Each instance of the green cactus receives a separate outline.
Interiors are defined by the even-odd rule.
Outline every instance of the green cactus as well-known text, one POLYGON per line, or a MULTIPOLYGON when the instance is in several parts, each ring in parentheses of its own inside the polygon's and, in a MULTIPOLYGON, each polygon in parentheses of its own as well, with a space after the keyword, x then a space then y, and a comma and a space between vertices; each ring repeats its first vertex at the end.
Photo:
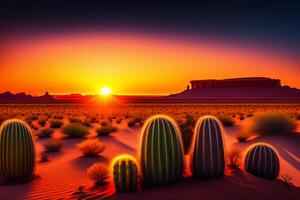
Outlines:
POLYGON ((268 179, 274 179, 278 176, 279 172, 280 166, 279 160, 276 152, 271 146, 264 144, 257 144, 254 146, 250 147, 250 148, 246 155, 245 160, 245 170, 257 176, 268 179))
POLYGON ((7 182, 16 182, 28 180, 34 177, 35 173, 35 148, 33 138, 30 130, 27 124, 19 120, 14 119, 12 120, 8 120, 3 123, 0 128, 0 174, 3 179, 7 182))
POLYGON ((114 159, 113 164, 113 175, 115 188, 117 192, 134 192, 137 190, 138 180, 138 170, 137 165, 135 159, 128 155, 121 155, 114 159))
POLYGON ((147 121, 143 129, 141 138, 140 155, 140 159, 141 173, 145 186, 151 186, 166 185, 176 181, 183 175, 184 166, 183 147, 179 130, 174 122, 169 118, 165 116, 154 116, 147 121))
POLYGON ((193 139, 191 151, 191 170, 194 176, 202 178, 213 178, 218 177, 223 175, 225 170, 225 152, 223 138, 223 128, 220 122, 216 117, 210 116, 205 116, 200 118, 195 126, 193 139))

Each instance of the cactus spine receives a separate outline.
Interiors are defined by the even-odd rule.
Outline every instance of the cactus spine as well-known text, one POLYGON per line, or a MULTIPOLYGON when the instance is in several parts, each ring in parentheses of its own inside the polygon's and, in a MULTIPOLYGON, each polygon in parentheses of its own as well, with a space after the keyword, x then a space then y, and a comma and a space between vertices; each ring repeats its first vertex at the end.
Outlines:
POLYGON ((143 179, 146 186, 151 186, 166 185, 176 181, 182 176, 184 168, 183 147, 180 136, 179 131, 176 125, 172 120, 165 116, 154 116, 147 121, 143 129, 141 139, 140 154, 140 158, 141 174, 143 179))
POLYGON ((128 155, 123 155, 116 157, 113 163, 113 176, 114 180, 115 188, 117 192, 134 192, 137 190, 138 178, 138 174, 137 165, 135 159, 128 155))
POLYGON ((223 138, 223 128, 221 124, 217 118, 212 116, 205 116, 199 119, 194 130, 194 134, 193 139, 191 151, 191 170, 194 176, 202 178, 213 178, 218 177, 223 175, 225 170, 225 154, 223 138))
POLYGON ((6 120, 0 128, 0 174, 3 179, 7 182, 11 182, 24 181, 33 178, 35 174, 35 148, 33 138, 30 130, 26 123, 19 120, 6 120))
POLYGON ((271 146, 263 144, 258 144, 250 148, 246 155, 245 160, 245 170, 257 176, 268 179, 274 179, 278 176, 279 172, 280 166, 279 160, 277 154, 273 148, 271 146))

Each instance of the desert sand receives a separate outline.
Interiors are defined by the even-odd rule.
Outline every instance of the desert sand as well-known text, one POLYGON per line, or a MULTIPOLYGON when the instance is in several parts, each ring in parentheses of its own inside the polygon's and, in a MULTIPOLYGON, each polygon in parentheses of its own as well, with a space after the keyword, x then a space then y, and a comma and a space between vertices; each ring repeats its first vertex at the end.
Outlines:
MULTIPOLYGON (((36 172, 37 178, 30 182, 14 185, 4 185, 0 186, 0 193, 1 199, 100 199, 104 198, 115 199, 213 199, 286 199, 295 200, 300 198, 300 134, 298 133, 292 136, 275 136, 255 138, 247 142, 241 143, 235 139, 235 135, 238 133, 243 122, 239 122, 233 127, 225 128, 225 141, 227 149, 238 147, 242 149, 242 155, 248 147, 257 142, 265 142, 271 144, 277 149, 280 159, 281 169, 280 173, 287 173, 296 179, 294 180, 295 187, 290 187, 282 183, 278 180, 272 181, 259 178, 247 173, 243 169, 243 163, 241 163, 240 169, 235 170, 227 169, 224 177, 211 180, 201 180, 189 177, 189 173, 187 169, 187 176, 182 181, 166 187, 162 187, 141 189, 138 193, 120 194, 115 193, 111 177, 103 184, 98 186, 94 186, 93 182, 89 180, 86 173, 86 169, 95 162, 107 163, 108 167, 112 159, 116 156, 120 154, 126 153, 137 157, 138 146, 141 128, 128 128, 126 119, 120 124, 113 123, 119 130, 106 137, 100 137, 100 139, 106 146, 105 151, 99 157, 83 157, 75 145, 84 139, 63 139, 64 145, 60 152, 50 154, 50 161, 42 163, 37 161, 36 172)), ((43 150, 43 145, 50 139, 37 139, 37 158, 40 158, 40 154, 43 150)), ((56 129, 53 137, 62 137, 60 130, 56 129)), ((95 136, 95 128, 90 128, 90 138, 95 136)), ((297 131, 299 131, 300 124, 298 123, 297 131)))

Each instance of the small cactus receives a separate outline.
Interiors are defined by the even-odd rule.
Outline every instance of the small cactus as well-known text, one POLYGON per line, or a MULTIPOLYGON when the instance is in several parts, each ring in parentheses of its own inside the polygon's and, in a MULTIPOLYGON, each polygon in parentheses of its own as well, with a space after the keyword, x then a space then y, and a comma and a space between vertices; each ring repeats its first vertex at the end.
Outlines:
POLYGON ((223 130, 222 125, 219 120, 215 117, 211 116, 205 116, 200 118, 197 123, 194 130, 194 136, 192 144, 191 153, 191 170, 194 176, 202 178, 213 178, 218 177, 223 175, 225 170, 225 154, 223 138, 223 130))
POLYGON ((8 120, 3 123, 0 128, 0 174, 6 182, 15 182, 27 180, 33 178, 35 174, 35 160, 36 156, 35 151, 35 147, 33 139, 32 134, 28 126, 25 122, 18 120, 14 119, 12 120, 8 120))
POLYGON ((151 118, 146 122, 142 132, 141 140, 140 153, 140 159, 141 173, 145 186, 151 186, 166 185, 176 181, 182 176, 184 168, 183 146, 180 135, 179 130, 174 122, 169 118, 165 116, 155 116, 151 118))
POLYGON ((253 146, 252 146, 247 153, 245 159, 245 170, 257 176, 268 179, 276 179, 279 173, 280 165, 278 157, 276 152, 271 146, 264 144, 257 144, 253 146))
POLYGON ((115 188, 117 192, 134 192, 137 190, 138 180, 138 170, 136 162, 134 158, 128 155, 121 155, 114 159, 113 164, 113 175, 115 188))

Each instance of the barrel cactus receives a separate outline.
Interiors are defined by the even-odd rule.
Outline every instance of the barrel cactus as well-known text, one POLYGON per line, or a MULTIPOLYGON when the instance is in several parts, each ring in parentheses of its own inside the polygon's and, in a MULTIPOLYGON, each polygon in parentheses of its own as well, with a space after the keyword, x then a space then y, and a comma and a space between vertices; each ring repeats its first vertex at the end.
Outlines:
POLYGON ((114 159, 113 164, 113 175, 115 188, 117 192, 134 192, 137 190, 138 180, 138 171, 137 164, 135 159, 128 155, 121 155, 114 159))
POLYGON ((191 150, 191 170, 194 176, 202 178, 213 178, 218 177, 223 175, 225 170, 225 152, 223 138, 223 128, 220 122, 216 117, 210 116, 205 116, 200 118, 195 126, 193 140, 191 150))
POLYGON ((277 154, 274 149, 270 146, 265 144, 258 144, 251 147, 250 148, 246 155, 245 160, 245 170, 257 176, 268 179, 274 179, 278 176, 280 167, 279 160, 277 154))
POLYGON ((160 116, 155 116, 148 119, 143 128, 141 139, 140 154, 140 159, 141 173, 145 186, 153 186, 166 185, 176 181, 183 175, 184 166, 183 147, 179 130, 174 121, 168 117, 159 115, 160 116))
POLYGON ((0 128, 0 174, 3 179, 7 182, 15 182, 24 181, 33 178, 35 174, 35 148, 33 138, 30 130, 27 124, 19 120, 12 119, 14 120, 8 120, 3 123, 0 128))

